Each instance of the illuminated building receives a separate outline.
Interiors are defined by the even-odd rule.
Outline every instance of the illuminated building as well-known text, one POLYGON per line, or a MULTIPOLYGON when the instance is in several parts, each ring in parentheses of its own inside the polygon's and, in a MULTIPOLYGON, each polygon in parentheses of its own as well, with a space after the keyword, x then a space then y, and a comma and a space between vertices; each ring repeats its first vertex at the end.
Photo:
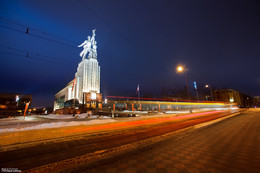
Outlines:
POLYGON ((77 47, 84 47, 80 55, 82 57, 82 61, 78 64, 77 71, 75 74, 75 79, 68 83, 67 86, 60 91, 55 95, 54 110, 60 109, 64 108, 64 102, 72 99, 76 99, 86 108, 102 108, 102 95, 100 92, 100 68, 99 64, 97 60, 97 43, 95 40, 95 30, 93 30, 92 38, 89 35, 87 40, 77 47))

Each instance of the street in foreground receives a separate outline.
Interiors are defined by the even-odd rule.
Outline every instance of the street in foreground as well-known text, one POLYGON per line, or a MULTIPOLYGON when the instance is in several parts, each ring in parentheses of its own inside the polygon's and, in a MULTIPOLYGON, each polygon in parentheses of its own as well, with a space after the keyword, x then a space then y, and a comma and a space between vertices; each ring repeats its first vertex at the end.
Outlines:
MULTIPOLYGON (((170 137, 166 140, 142 147, 130 152, 120 151, 121 154, 116 156, 94 162, 90 164, 77 164, 76 160, 81 156, 83 160, 88 160, 83 156, 89 153, 101 152, 113 148, 164 135, 164 134, 218 118, 223 117, 233 112, 216 111, 211 113, 193 114, 198 116, 185 115, 181 117, 167 117, 114 123, 92 126, 83 126, 59 128, 35 130, 31 130, 24 132, 11 132, 1 135, 1 142, 10 139, 19 139, 19 143, 14 140, 5 145, 1 145, 1 151, 0 156, 1 164, 1 168, 17 168, 20 170, 26 170, 46 172, 46 167, 50 169, 54 165, 61 165, 65 162, 66 166, 47 171, 76 172, 82 171, 99 172, 110 171, 115 172, 119 171, 124 172, 140 172, 162 171, 166 172, 181 171, 199 172, 204 171, 232 171, 253 172, 258 170, 259 154, 259 134, 260 130, 259 121, 260 119, 259 112, 247 112, 211 126, 205 127, 198 130, 194 130, 180 138, 170 137), (25 142, 20 139, 26 138, 25 142)), ((182 132, 176 134, 181 134, 182 132)))

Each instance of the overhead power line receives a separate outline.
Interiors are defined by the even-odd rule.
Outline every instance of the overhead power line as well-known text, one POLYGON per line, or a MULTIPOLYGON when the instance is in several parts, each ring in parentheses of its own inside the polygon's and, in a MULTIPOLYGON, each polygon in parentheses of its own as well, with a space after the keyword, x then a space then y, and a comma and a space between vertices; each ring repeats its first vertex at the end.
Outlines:
MULTIPOLYGON (((27 53, 31 55, 40 56, 38 57, 43 57, 53 60, 53 59, 59 61, 61 60, 64 61, 64 57, 63 59, 57 59, 57 57, 53 57, 44 55, 38 53, 34 53, 32 52, 19 49, 11 47, 12 46, 0 45, 0 47, 5 48, 9 50, 12 50, 24 53, 24 54, 27 53)), ((66 62, 71 63, 76 63, 76 62, 65 60, 66 62)))
POLYGON ((12 23, 19 26, 25 27, 27 30, 26 34, 27 33, 29 33, 29 30, 35 31, 41 34, 57 38, 68 42, 72 42, 76 44, 78 44, 78 43, 72 40, 66 39, 68 38, 63 38, 63 37, 48 33, 35 28, 28 26, 30 25, 25 25, 9 19, 2 17, 0 17, 0 19, 6 21, 10 23, 12 23))
POLYGON ((45 59, 38 57, 32 56, 28 53, 24 54, 10 53, 11 52, 0 51, 0 53, 1 53, 17 56, 24 57, 32 59, 40 60, 42 61, 49 62, 53 63, 60 64, 68 66, 71 66, 71 64, 64 63, 63 61, 59 61, 53 60, 45 59))
POLYGON ((71 63, 75 64, 75 62, 69 61, 67 61, 56 59, 53 57, 48 56, 39 54, 37 53, 32 53, 28 51, 23 51, 23 50, 11 47, 10 46, 0 45, 0 47, 5 48, 11 51, 16 51, 20 53, 20 54, 12 52, 9 52, 1 51, 1 53, 9 54, 12 55, 25 57, 30 58, 36 59, 43 60, 50 62, 61 63, 67 65, 69 65, 69 62, 71 66, 71 63))
MULTIPOLYGON (((38 38, 39 38, 53 42, 57 44, 63 45, 69 47, 76 49, 79 49, 75 46, 69 45, 70 44, 62 43, 62 42, 47 38, 41 36, 31 33, 29 34, 28 32, 28 35, 38 38)), ((14 31, 22 33, 26 33, 26 31, 22 31, 14 28, 2 25, 0 25, 0 27, 8 29, 14 31)))
POLYGON ((19 49, 13 48, 9 46, 4 45, 0 45, 0 47, 7 48, 5 49, 13 50, 21 52, 25 52, 19 49))

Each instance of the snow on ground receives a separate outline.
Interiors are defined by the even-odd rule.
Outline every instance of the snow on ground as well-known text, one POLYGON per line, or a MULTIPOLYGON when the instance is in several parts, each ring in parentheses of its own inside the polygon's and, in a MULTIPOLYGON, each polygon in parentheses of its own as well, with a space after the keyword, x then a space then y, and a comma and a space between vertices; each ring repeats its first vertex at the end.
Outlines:
POLYGON ((149 112, 147 111, 135 111, 125 110, 122 112, 129 113, 142 113, 147 114, 149 112))
POLYGON ((30 115, 28 116, 24 116, 26 117, 20 116, 15 116, 17 117, 10 116, 6 118, 1 118, 0 121, 0 126, 2 123, 17 122, 26 120, 28 120, 26 121, 31 120, 29 121, 37 119, 38 117, 38 115, 30 115))
POLYGON ((86 118, 91 119, 101 118, 106 119, 111 117, 106 116, 92 115, 86 114, 88 113, 85 113, 81 114, 76 114, 74 118, 73 115, 58 115, 54 114, 44 115, 39 115, 38 117, 49 119, 73 119, 75 118, 82 119, 86 118))
POLYGON ((104 119, 96 119, 85 121, 77 121, 63 122, 59 122, 47 123, 39 124, 34 126, 26 127, 10 128, 4 129, 0 129, 0 133, 7 132, 19 131, 23 131, 37 129, 54 128, 65 127, 70 126, 87 125, 91 125, 102 124, 115 122, 117 121, 113 119, 109 119, 108 118, 104 119))
POLYGON ((189 113, 191 111, 167 111, 164 113, 168 114, 172 114, 185 113, 189 113))
POLYGON ((38 117, 50 119, 70 119, 74 118, 73 115, 62 115, 51 114, 47 115, 39 115, 38 117))

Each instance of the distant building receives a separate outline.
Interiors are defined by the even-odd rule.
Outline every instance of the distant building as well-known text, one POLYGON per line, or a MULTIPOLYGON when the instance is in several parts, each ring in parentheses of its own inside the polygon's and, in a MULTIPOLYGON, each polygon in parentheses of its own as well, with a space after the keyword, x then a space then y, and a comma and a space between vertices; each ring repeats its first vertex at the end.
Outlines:
POLYGON ((240 92, 233 89, 221 89, 217 90, 214 90, 214 100, 217 101, 231 102, 236 102, 239 107, 244 108, 248 108, 253 107, 258 104, 257 99, 258 98, 253 98, 248 95, 241 93, 240 92))
POLYGON ((244 108, 248 108, 253 107, 253 98, 248 95, 241 93, 240 94, 241 103, 240 107, 244 108))
POLYGON ((260 96, 255 96, 253 99, 253 107, 260 107, 260 96))
POLYGON ((218 90, 214 90, 214 100, 217 101, 229 102, 233 103, 231 102, 236 102, 240 107, 241 105, 240 93, 237 91, 233 89, 220 89, 218 90))
POLYGON ((18 115, 24 110, 26 103, 30 102, 31 104, 32 100, 32 95, 28 94, 14 93, 0 93, 0 116, 14 115, 18 115))

